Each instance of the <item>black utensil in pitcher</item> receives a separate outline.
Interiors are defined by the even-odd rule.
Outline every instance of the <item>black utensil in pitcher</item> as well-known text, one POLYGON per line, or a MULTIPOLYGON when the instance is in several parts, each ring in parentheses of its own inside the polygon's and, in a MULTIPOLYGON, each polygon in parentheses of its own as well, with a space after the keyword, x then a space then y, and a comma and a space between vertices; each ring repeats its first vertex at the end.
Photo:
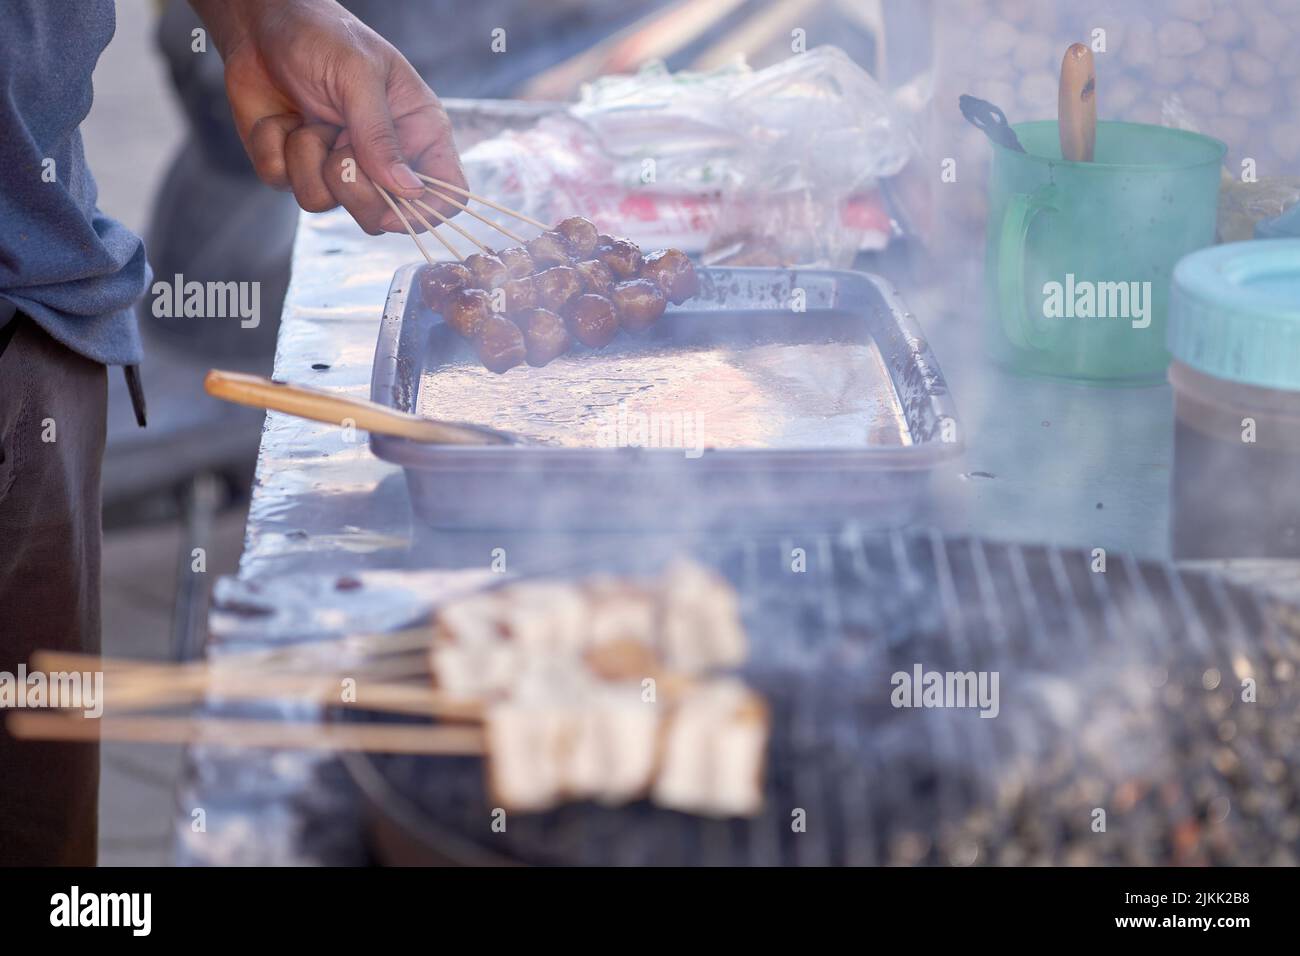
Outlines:
POLYGON ((1003 111, 989 102, 967 94, 959 96, 959 107, 964 117, 973 125, 984 132, 992 142, 1023 153, 1025 149, 1010 126, 1003 111))

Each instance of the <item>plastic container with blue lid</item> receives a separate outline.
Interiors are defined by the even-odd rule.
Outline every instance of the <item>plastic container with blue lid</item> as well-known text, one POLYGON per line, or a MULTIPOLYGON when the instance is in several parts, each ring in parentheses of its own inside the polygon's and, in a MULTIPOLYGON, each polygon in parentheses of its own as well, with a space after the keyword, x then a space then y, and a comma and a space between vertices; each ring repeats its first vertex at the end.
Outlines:
POLYGON ((1174 269, 1167 345, 1173 358, 1168 374, 1174 390, 1175 432, 1172 494, 1171 547, 1176 558, 1269 557, 1300 558, 1300 239, 1270 239, 1233 243, 1200 250, 1182 258, 1174 269))

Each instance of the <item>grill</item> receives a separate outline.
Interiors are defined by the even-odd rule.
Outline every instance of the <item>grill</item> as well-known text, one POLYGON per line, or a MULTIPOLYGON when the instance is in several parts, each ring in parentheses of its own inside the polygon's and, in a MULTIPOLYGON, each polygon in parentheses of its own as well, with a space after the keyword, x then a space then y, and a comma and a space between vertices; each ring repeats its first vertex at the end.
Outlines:
POLYGON ((441 860, 608 865, 1295 864, 1300 857, 1300 697, 1295 678, 1300 644, 1284 606, 1211 574, 1111 554, 1102 573, 1087 552, 919 534, 848 532, 805 538, 766 537, 702 545, 692 551, 731 579, 741 592, 753 652, 743 675, 768 698, 773 713, 764 814, 751 820, 704 820, 640 803, 615 809, 580 803, 537 815, 509 814, 505 831, 496 833, 478 759, 351 755, 346 764, 368 799, 381 856, 393 862, 441 860), (998 672, 1000 713, 991 720, 960 708, 894 708, 890 675, 919 664, 927 671, 998 672), (1255 701, 1241 699, 1247 679, 1254 681, 1255 701), (807 570, 794 571, 801 548, 807 570))

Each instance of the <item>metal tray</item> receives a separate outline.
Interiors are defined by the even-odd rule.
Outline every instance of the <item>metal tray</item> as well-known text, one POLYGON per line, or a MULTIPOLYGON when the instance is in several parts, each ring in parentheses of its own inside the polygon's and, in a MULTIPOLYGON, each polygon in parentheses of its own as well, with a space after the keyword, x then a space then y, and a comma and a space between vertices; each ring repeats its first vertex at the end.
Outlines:
POLYGON ((944 379, 917 325, 888 282, 870 274, 842 271, 750 268, 701 269, 701 294, 668 312, 645 337, 621 336, 603 351, 577 350, 540 370, 522 366, 499 377, 482 368, 472 352, 415 293, 416 262, 394 275, 380 329, 371 384, 371 399, 403 411, 483 424, 521 434, 528 445, 487 448, 435 446, 379 435, 369 438, 375 455, 404 466, 415 513, 433 527, 453 529, 596 530, 824 525, 854 518, 869 527, 907 522, 927 496, 923 473, 961 452, 956 416, 944 379))

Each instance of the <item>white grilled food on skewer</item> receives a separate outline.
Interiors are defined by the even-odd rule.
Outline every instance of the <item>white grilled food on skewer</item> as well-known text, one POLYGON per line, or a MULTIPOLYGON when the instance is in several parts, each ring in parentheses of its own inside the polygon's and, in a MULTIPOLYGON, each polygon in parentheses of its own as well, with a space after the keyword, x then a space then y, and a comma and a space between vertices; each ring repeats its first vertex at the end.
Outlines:
POLYGON ((716 680, 695 685, 674 703, 664 739, 661 762, 652 793, 655 804, 706 816, 749 816, 760 812, 762 801, 762 781, 769 722, 767 708, 760 697, 738 680, 716 680))
POLYGON ((587 639, 590 645, 599 645, 614 641, 633 641, 653 646, 658 626, 659 611, 655 592, 639 583, 616 577, 603 575, 585 580, 581 587, 588 609, 587 625, 588 629, 587 639))
POLYGON ((576 668, 590 648, 614 641, 633 641, 650 645, 663 670, 693 675, 736 666, 746 659, 747 645, 736 594, 725 579, 693 562, 682 560, 673 563, 659 579, 647 583, 605 576, 577 584, 558 582, 522 582, 450 602, 438 611, 430 664, 439 688, 453 696, 479 698, 507 693, 530 656, 570 656, 576 668))
POLYGON ((669 668, 688 674, 695 674, 739 665, 746 659, 748 650, 736 593, 727 581, 715 572, 692 561, 679 560, 672 563, 661 577, 658 588, 660 618, 656 636, 662 657, 669 668))
POLYGON ((528 581, 514 584, 503 590, 498 612, 499 630, 507 640, 516 645, 522 655, 579 655, 587 644, 585 622, 589 613, 588 604, 579 590, 565 583, 528 581))
POLYGON ((431 653, 433 678, 444 693, 484 703, 488 787, 497 806, 520 812, 543 811, 571 799, 620 804, 648 796, 667 807, 714 816, 751 815, 761 807, 761 777, 768 725, 766 705, 738 679, 710 679, 714 672, 744 663, 747 647, 735 592, 721 575, 683 559, 649 582, 603 575, 579 582, 522 582, 454 601, 439 610, 431 653))
POLYGON ((515 684, 518 674, 519 656, 516 648, 502 639, 499 622, 503 612, 500 592, 490 591, 451 601, 440 610, 435 620, 430 655, 431 672, 435 675, 437 687, 452 697, 473 701, 482 700, 503 692, 515 684))
POLYGON ((493 799, 504 808, 520 811, 546 810, 563 801, 589 799, 608 804, 622 804, 646 796, 653 780, 660 730, 660 708, 641 699, 639 682, 607 683, 581 673, 561 675, 549 670, 526 674, 513 696, 492 705, 484 715, 488 746, 488 780, 493 799))

